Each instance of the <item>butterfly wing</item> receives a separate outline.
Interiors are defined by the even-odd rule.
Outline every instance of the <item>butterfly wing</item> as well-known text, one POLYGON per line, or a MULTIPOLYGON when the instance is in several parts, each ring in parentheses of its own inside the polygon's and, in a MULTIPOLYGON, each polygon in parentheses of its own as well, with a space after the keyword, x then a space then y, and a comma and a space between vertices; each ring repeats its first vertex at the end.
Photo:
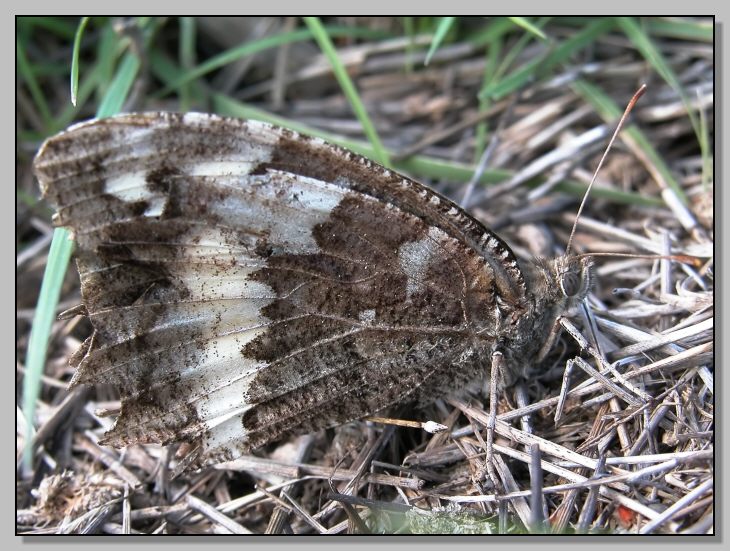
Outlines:
POLYGON ((525 282, 508 246, 449 201, 425 187, 343 149, 266 124, 195 114, 131 114, 80 124, 46 142, 35 160, 35 170, 44 195, 57 209, 55 222, 74 231, 83 302, 95 332, 71 361, 78 367, 73 383, 111 383, 120 389, 123 409, 104 442, 117 446, 140 442, 191 442, 204 462, 228 459, 285 435, 312 431, 369 415, 397 403, 428 399, 462 387, 485 371, 493 342, 505 323, 513 323, 524 308, 525 282))

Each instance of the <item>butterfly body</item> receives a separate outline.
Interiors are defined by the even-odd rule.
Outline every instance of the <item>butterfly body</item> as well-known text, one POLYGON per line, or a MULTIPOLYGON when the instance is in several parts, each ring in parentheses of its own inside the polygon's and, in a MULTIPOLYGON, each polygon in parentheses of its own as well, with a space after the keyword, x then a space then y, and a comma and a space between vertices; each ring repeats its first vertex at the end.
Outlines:
POLYGON ((77 243, 83 302, 95 331, 71 361, 78 367, 73 383, 113 383, 122 395, 122 411, 106 442, 117 447, 137 442, 189 442, 197 448, 201 462, 224 460, 290 434, 309 432, 370 415, 395 404, 422 403, 458 390, 488 375, 493 351, 503 351, 507 363, 506 386, 529 367, 559 315, 588 292, 588 261, 571 257, 520 263, 506 243, 450 201, 426 187, 341 148, 262 123, 195 114, 148 113, 126 115, 84 123, 48 140, 35 160, 35 170, 45 196, 57 209, 55 224, 72 228, 77 243))

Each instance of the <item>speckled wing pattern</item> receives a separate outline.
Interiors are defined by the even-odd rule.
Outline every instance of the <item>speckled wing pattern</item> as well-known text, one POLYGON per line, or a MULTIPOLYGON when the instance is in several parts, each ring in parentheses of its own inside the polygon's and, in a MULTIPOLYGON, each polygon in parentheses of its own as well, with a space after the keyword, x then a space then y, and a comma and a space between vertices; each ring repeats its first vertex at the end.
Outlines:
POLYGON ((370 415, 392 405, 432 400, 487 375, 494 345, 505 345, 510 361, 530 356, 562 307, 549 263, 521 266, 505 243, 452 203, 426 187, 341 148, 267 124, 199 114, 150 113, 125 115, 82 123, 46 141, 33 166, 44 196, 56 209, 55 224, 73 229, 83 302, 94 331, 70 362, 78 368, 72 383, 111 383, 121 391, 122 410, 104 443, 118 447, 135 443, 190 442, 200 463, 227 460, 284 436, 318 430, 370 415))

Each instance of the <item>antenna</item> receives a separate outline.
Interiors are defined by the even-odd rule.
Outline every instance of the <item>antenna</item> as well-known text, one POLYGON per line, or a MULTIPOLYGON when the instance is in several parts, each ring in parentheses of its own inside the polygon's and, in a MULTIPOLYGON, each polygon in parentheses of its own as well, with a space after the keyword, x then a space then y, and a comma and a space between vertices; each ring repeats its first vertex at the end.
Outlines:
POLYGON ((625 253, 603 252, 593 253, 585 253, 576 255, 576 258, 591 257, 611 257, 634 258, 657 260, 670 260, 679 262, 699 268, 702 264, 699 258, 684 254, 665 255, 647 254, 625 253))
POLYGON ((647 87, 646 84, 642 84, 632 97, 619 121, 617 126, 604 152, 594 173, 590 183, 584 195, 578 210, 576 217, 566 248, 565 255, 569 254, 579 219, 592 187, 608 153, 612 146, 626 119, 638 100, 644 93, 647 87))

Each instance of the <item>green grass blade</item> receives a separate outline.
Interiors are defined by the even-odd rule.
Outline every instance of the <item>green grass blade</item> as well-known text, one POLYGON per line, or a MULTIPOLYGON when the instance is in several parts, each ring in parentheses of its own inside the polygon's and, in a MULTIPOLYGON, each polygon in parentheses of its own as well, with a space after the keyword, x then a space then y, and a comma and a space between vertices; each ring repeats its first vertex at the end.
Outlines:
POLYGON ((213 111, 220 115, 261 121, 290 129, 305 135, 319 137, 327 141, 335 143, 342 138, 328 132, 319 130, 303 123, 283 117, 238 101, 226 95, 220 94, 213 94, 212 99, 213 111))
POLYGON ((684 104, 692 126, 699 141, 701 141, 701 134, 699 122, 693 110, 689 99, 674 72, 653 43, 651 39, 638 24, 634 18, 626 17, 618 17, 617 23, 629 39, 636 47, 642 55, 655 70, 679 96, 684 104))
MULTIPOLYGON (((672 189, 684 204, 687 205, 687 198, 682 188, 666 164, 651 143, 640 129, 635 126, 627 126, 622 130, 621 138, 631 145, 641 156, 646 168, 651 172, 653 177, 658 180, 660 185, 664 185, 672 189)), ((625 109, 620 107, 607 95, 597 87, 583 80, 577 80, 571 86, 584 100, 590 103, 598 114, 609 124, 616 124, 625 109)))
POLYGON ((182 17, 179 19, 180 27, 180 35, 179 53, 181 65, 183 68, 188 69, 194 65, 195 59, 196 22, 194 17, 182 17))
MULTIPOLYGON (((502 58, 501 63, 496 65, 490 79, 483 83, 482 89, 486 88, 492 83, 498 83, 507 69, 511 66, 514 61, 533 39, 532 35, 528 33, 523 33, 517 41, 511 46, 509 50, 502 58)), ((533 61, 529 66, 537 72, 543 59, 550 53, 547 49, 544 53, 533 61)), ((542 27, 550 21, 550 17, 543 17, 537 24, 538 27, 542 27)))
POLYGON ((56 228, 53 236, 28 343, 23 390, 23 409, 27 420, 23 458, 24 465, 29 467, 32 455, 31 441, 34 424, 34 416, 37 399, 40 394, 41 386, 41 380, 46 360, 47 351, 56 309, 59 299, 62 285, 73 247, 68 230, 61 228, 56 228))
POLYGON ((80 79, 77 95, 77 106, 68 104, 54 122, 52 134, 69 126, 75 119, 80 110, 92 96, 96 92, 100 92, 99 103, 104 96, 114 78, 116 62, 118 58, 124 51, 124 46, 111 26, 102 27, 97 50, 97 57, 90 67, 86 69, 80 79))
POLYGON ((431 43, 424 62, 424 65, 429 65, 431 59, 444 40, 456 19, 455 17, 442 17, 439 22, 433 39, 431 43))
MULTIPOLYGON (((182 17, 179 19, 180 29, 180 38, 179 51, 180 65, 184 70, 189 71, 194 67, 195 59, 195 48, 196 28, 195 19, 192 17, 182 17)), ((180 87, 179 95, 180 101, 179 110, 182 112, 188 111, 192 102, 191 83, 187 83, 180 87)))
POLYGON ((76 32, 76 26, 61 18, 57 17, 48 17, 26 16, 17 18, 19 32, 21 29, 21 25, 25 28, 38 27, 48 31, 64 39, 71 40, 76 32))
MULTIPOLYGON (((501 55, 503 42, 501 36, 495 38, 487 49, 486 56, 483 79, 481 89, 487 87, 494 77, 498 66, 501 55)), ((488 125, 486 121, 482 121, 477 124, 475 135, 474 162, 478 163, 483 153, 487 146, 487 141, 488 125)), ((485 112, 489 109, 491 102, 490 98, 479 99, 479 112, 485 112)))
POLYGON ((331 64, 334 74, 351 105, 355 114, 363 127, 364 133, 373 147, 376 160, 386 167, 390 166, 389 156, 379 137, 352 81, 340 60, 328 34, 318 17, 305 17, 304 19, 320 48, 331 64))
POLYGON ((101 71, 98 63, 89 69, 85 70, 77 91, 77 103, 75 106, 70 104, 65 108, 61 114, 57 117, 53 127, 53 131, 57 132, 65 128, 71 124, 76 117, 79 111, 92 96, 101 81, 101 71))
POLYGON ((490 19, 486 27, 477 31, 473 32, 464 40, 476 48, 485 47, 489 47, 493 41, 498 39, 502 40, 505 35, 514 29, 514 24, 506 17, 496 17, 490 19))
POLYGON ((543 40, 547 40, 547 37, 538 26, 533 25, 530 21, 523 17, 509 17, 508 19, 512 21, 516 25, 522 28, 529 33, 534 35, 543 40))
MULTIPOLYGON (((69 238, 70 234, 65 228, 55 228, 29 339, 23 390, 23 410, 27 418, 26 441, 23 458, 24 465, 28 466, 32 458, 30 445, 37 399, 40 392, 40 383, 45 364, 52 326, 61 291, 61 285, 70 259, 73 243, 69 238)), ((122 107, 139 67, 139 59, 129 51, 123 60, 111 85, 97 112, 97 117, 103 117, 115 114, 122 107)))
POLYGON ((89 17, 83 17, 80 22, 74 39, 72 58, 70 83, 71 89, 71 104, 76 107, 77 101, 79 66, 79 55, 83 33, 89 21, 89 17))
POLYGON ((16 41, 16 60, 18 73, 26 83, 35 104, 45 127, 48 128, 52 126, 52 116, 48 104, 35 76, 30 64, 25 54, 25 51, 19 38, 16 41))
POLYGON ((523 86, 537 75, 545 75, 558 64, 568 61, 572 55, 593 43, 599 37, 604 34, 613 27, 614 23, 611 18, 598 18, 590 23, 582 30, 563 42, 552 51, 548 52, 542 57, 527 64, 499 82, 494 83, 479 94, 479 98, 490 97, 496 100, 514 92, 523 86))
POLYGON ((702 177, 701 182, 704 190, 710 189, 710 185, 714 177, 714 155, 710 143, 710 131, 706 115, 704 109, 700 108, 699 112, 700 118, 700 147, 702 163, 702 177))
MULTIPOLYGON (((178 79, 164 87, 160 92, 156 93, 153 97, 157 98, 162 97, 176 90, 182 85, 194 80, 234 62, 257 53, 286 44, 312 39, 312 32, 306 28, 270 36, 232 48, 210 58, 198 66, 182 74, 178 79)), ((347 36, 384 37, 383 33, 354 28, 347 28, 339 27, 326 27, 331 36, 347 36)))
POLYGON ((140 61, 136 54, 130 51, 124 57, 105 97, 102 101, 97 111, 97 117, 101 118, 110 116, 116 114, 121 110, 135 79, 140 66, 140 61))
POLYGON ((117 32, 115 32, 112 25, 107 25, 103 29, 98 46, 96 49, 96 56, 99 72, 99 78, 98 87, 96 91, 97 104, 100 104, 105 96, 110 85, 114 78, 117 69, 120 55, 123 55, 127 46, 117 32))
POLYGON ((659 36, 694 41, 702 41, 708 43, 713 43, 714 37, 714 28, 712 20, 704 21, 692 21, 669 19, 662 19, 652 18, 647 21, 646 29, 653 36, 659 36))
POLYGON ((404 36, 408 37, 408 41, 406 45, 406 54, 405 69, 407 74, 412 73, 414 69, 413 64, 413 60, 415 53, 415 35, 416 37, 414 18, 412 17, 403 17, 404 36))
POLYGON ((225 51, 212 57, 198 66, 184 73, 175 81, 163 88, 156 96, 164 96, 177 89, 181 86, 238 60, 281 45, 305 40, 312 37, 308 30, 299 30, 266 37, 225 51))
MULTIPOLYGON (((375 152, 371 144, 362 141, 342 138, 341 136, 317 129, 296 121, 247 105, 222 94, 217 94, 212 97, 214 111, 222 115, 263 121, 290 129, 305 135, 318 137, 372 159, 375 152)), ((453 182, 468 182, 474 174, 475 166, 421 155, 416 155, 395 163, 395 168, 421 178, 441 179, 453 182)), ((592 193, 597 197, 617 203, 645 206, 661 206, 662 201, 652 197, 645 197, 635 193, 595 187, 592 193)), ((485 185, 502 182, 512 177, 514 172, 501 169, 485 170, 478 183, 485 185)), ((580 197, 585 193, 587 186, 584 182, 563 181, 554 188, 558 191, 580 197)), ((536 187, 545 180, 537 180, 527 184, 536 187)))
MULTIPOLYGON (((169 85, 179 80, 187 71, 180 66, 179 61, 159 51, 153 49, 148 56, 150 73, 164 85, 169 85)), ((180 111, 186 111, 182 108, 182 104, 186 90, 189 97, 190 104, 201 105, 207 105, 210 101, 210 91, 197 81, 191 81, 180 86, 178 92, 181 104, 180 111)))

